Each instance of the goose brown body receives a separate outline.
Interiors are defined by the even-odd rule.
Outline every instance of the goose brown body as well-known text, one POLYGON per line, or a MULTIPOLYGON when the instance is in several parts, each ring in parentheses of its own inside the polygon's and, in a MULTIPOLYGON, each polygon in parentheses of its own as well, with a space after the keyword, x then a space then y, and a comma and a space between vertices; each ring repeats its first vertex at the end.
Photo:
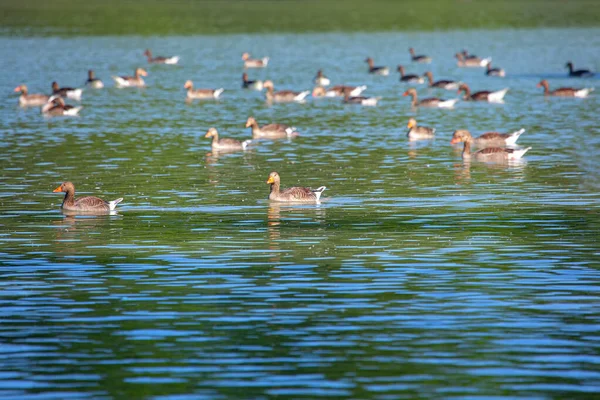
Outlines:
POLYGON ((24 107, 33 106, 44 106, 49 100, 49 96, 42 94, 28 94, 28 89, 26 85, 23 84, 18 86, 14 89, 14 92, 20 92, 21 94, 19 97, 19 104, 24 107))
POLYGON ((258 138, 275 139, 287 138, 297 136, 298 134, 293 127, 283 124, 274 123, 261 126, 260 127, 254 117, 248 117, 246 124, 246 128, 251 128, 252 130, 253 138, 258 139, 258 138))
POLYGON ((480 148, 489 147, 502 147, 515 145, 517 141, 521 134, 525 132, 525 128, 511 133, 487 132, 475 138, 472 137, 470 132, 466 130, 458 130, 454 132, 457 136, 471 137, 471 143, 475 145, 480 148))
POLYGON ((263 85, 266 90, 266 100, 269 102, 275 101, 276 102, 302 102, 307 95, 310 94, 310 91, 297 92, 289 90, 274 91, 274 85, 272 81, 266 80, 263 85))
POLYGON ((414 83, 422 83, 425 81, 422 77, 415 74, 405 74, 405 71, 404 66, 400 65, 397 66, 397 71, 399 72, 401 76, 400 80, 401 82, 414 83))
POLYGON ((284 202, 307 202, 314 203, 318 202, 322 193, 326 188, 324 185, 315 190, 305 187, 292 187, 281 190, 280 185, 280 175, 276 172, 271 172, 266 183, 270 185, 270 189, 269 200, 284 202))
POLYGON ((184 85, 184 89, 187 89, 187 99, 217 99, 221 94, 223 92, 223 88, 215 89, 194 89, 192 80, 187 80, 184 85))
POLYGON ((423 55, 416 55, 414 50, 412 47, 408 49, 411 56, 411 58, 413 62, 424 63, 431 63, 432 60, 431 57, 423 55))
POLYGON ((409 129, 407 133, 407 137, 411 140, 415 140, 430 139, 434 137, 435 133, 435 129, 433 128, 422 126, 417 125, 416 119, 410 118, 407 125, 409 129))
POLYGON ((573 88, 569 87, 563 87, 550 91, 548 81, 544 79, 537 84, 537 87, 543 87, 545 96, 570 97, 586 97, 591 90, 586 88, 580 89, 573 88))
POLYGON ((482 101, 497 102, 501 102, 508 89, 504 89, 500 91, 479 91, 472 94, 468 85, 463 83, 459 86, 458 93, 465 92, 463 99, 469 101, 482 101))
POLYGON ((117 204, 124 200, 121 198, 108 202, 100 198, 93 196, 88 196, 75 199, 75 188, 72 182, 65 182, 52 191, 56 193, 64 191, 65 195, 61 208, 68 211, 90 212, 105 213, 114 210, 117 204))
POLYGON ((325 89, 324 87, 318 86, 314 88, 312 95, 314 97, 344 97, 347 92, 350 93, 350 96, 359 96, 365 89, 366 91, 366 86, 353 86, 337 85, 330 88, 325 89))
POLYGON ((435 97, 431 98, 426 98, 419 101, 417 93, 413 87, 403 93, 403 96, 411 96, 411 105, 414 107, 420 106, 421 107, 453 107, 457 100, 458 99, 446 100, 435 97))
POLYGON ((213 150, 245 150, 251 140, 243 141, 243 142, 235 139, 229 138, 219 138, 218 132, 216 128, 210 127, 205 136, 207 138, 212 138, 211 146, 213 150))
POLYGON ((469 132, 465 130, 458 130, 454 132, 451 142, 453 144, 464 142, 462 157, 466 159, 474 158, 480 161, 486 161, 499 162, 520 159, 531 147, 523 149, 517 149, 498 147, 490 147, 484 148, 474 153, 471 153, 471 146, 474 141, 469 132))
POLYGON ((137 68, 134 72, 134 76, 113 76, 114 81, 118 87, 144 87, 146 82, 141 78, 147 76, 147 72, 141 68, 137 68))
POLYGON ((49 116, 61 116, 68 115, 73 116, 77 115, 81 107, 76 107, 66 104, 63 98, 58 96, 52 96, 46 104, 42 107, 41 111, 44 115, 49 116))
POLYGON ((434 81, 432 72, 428 71, 426 72, 425 72, 424 76, 427 77, 429 83, 429 87, 433 87, 440 88, 448 90, 457 90, 460 84, 460 82, 449 80, 442 80, 434 81))
POLYGON ((389 68, 384 66, 375 66, 374 63, 373 59, 369 56, 365 61, 368 65, 369 67, 368 72, 372 74, 387 76, 389 73, 389 68))
POLYGON ((250 57, 250 53, 245 52, 247 53, 243 53, 242 58, 244 62, 244 67, 247 68, 263 68, 267 66, 268 65, 269 57, 264 57, 261 59, 253 59, 250 57))

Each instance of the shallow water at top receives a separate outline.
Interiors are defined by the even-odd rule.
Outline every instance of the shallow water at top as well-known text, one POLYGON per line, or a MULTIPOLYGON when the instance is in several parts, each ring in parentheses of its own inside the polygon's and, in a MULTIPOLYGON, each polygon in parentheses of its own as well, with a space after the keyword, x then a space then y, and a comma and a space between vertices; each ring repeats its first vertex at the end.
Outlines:
MULTIPOLYGON (((600 29, 540 30, 466 32, 168 37, 1 38, 0 90, 7 95, 0 105, 0 286, 0 398, 329 398, 590 398, 600 390, 599 231, 600 227, 598 93, 586 99, 546 99, 535 85, 544 77, 552 86, 598 87, 598 78, 567 79, 563 63, 572 59, 577 67, 600 70, 600 29), (409 74, 431 70, 435 77, 467 81, 473 90, 510 88, 504 104, 459 103, 454 110, 411 110, 396 72, 387 77, 368 76, 364 60, 369 55, 380 65, 404 64, 409 74), (329 99, 310 99, 304 104, 265 104, 261 93, 241 91, 241 52, 272 57, 266 70, 248 70, 251 79, 272 79, 278 89, 308 90, 319 67, 336 84, 368 85, 366 95, 383 97, 378 108, 360 108, 329 99), (526 130, 518 144, 533 147, 522 162, 505 166, 462 162, 459 149, 448 145, 453 131, 462 128, 473 132, 526 130), (81 117, 44 119, 37 109, 20 109, 10 91, 23 82, 34 92, 47 92, 53 79, 65 86, 81 86, 90 67, 108 84, 104 90, 84 90, 81 117), (251 138, 244 121, 252 114, 260 123, 281 122, 296 126, 302 135, 294 140, 257 142, 247 153, 213 154, 204 133, 213 125, 224 137, 251 138), (62 198, 51 191, 64 180, 74 181, 79 194, 125 199, 115 216, 65 216, 58 210, 62 198), (266 178, 273 169, 280 173, 283 185, 328 186, 321 205, 269 204, 266 178), (147 89, 115 89, 109 76, 129 74, 146 63, 141 54, 148 47, 158 55, 181 55, 179 66, 148 66, 147 89), (452 55, 464 47, 508 70, 506 79, 485 77, 482 69, 458 69, 452 55), (186 104, 183 83, 189 78, 199 87, 226 88, 221 101, 186 104), (435 141, 407 143, 405 125, 410 116, 437 129, 435 141), (429 66, 409 63, 407 48, 411 46, 435 59, 429 66)), ((458 97, 455 93, 416 86, 422 96, 458 97)))

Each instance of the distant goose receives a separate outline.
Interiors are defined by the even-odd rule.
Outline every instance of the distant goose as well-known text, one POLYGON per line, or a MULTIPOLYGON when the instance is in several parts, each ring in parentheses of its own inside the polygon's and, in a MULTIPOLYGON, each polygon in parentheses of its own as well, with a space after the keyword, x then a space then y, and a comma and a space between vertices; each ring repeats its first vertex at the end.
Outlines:
POLYGON ((248 79, 248 75, 247 73, 243 73, 242 78, 242 88, 246 89, 250 89, 260 91, 264 90, 263 89, 263 81, 259 80, 250 80, 248 79))
POLYGON ((322 70, 320 69, 319 69, 314 79, 314 83, 319 86, 327 86, 330 84, 330 80, 326 77, 323 74, 322 70))
POLYGON ((403 93, 403 96, 412 96, 411 105, 414 107, 428 107, 447 108, 451 108, 457 103, 459 99, 454 99, 446 100, 434 97, 435 98, 428 98, 418 101, 417 92, 413 87, 403 93))
POLYGON ((187 80, 184 85, 184 89, 187 89, 187 98, 191 100, 196 99, 218 99, 221 94, 222 94, 224 90, 223 88, 215 89, 194 89, 192 80, 187 80))
MULTIPOLYGON (((472 143, 479 147, 497 147, 514 146, 519 138, 525 131, 525 129, 521 129, 511 133, 487 132, 481 135, 476 138, 472 138, 471 144, 472 143)), ((470 132, 466 130, 458 130, 455 132, 460 132, 460 134, 466 137, 467 133, 470 137, 471 136, 470 132)))
POLYGON ((41 112, 46 116, 77 116, 82 107, 75 107, 70 105, 66 105, 62 97, 56 95, 52 95, 49 99, 47 103, 42 107, 41 112))
POLYGON ((75 211, 93 213, 106 213, 114 210, 119 203, 123 201, 123 197, 112 201, 106 201, 100 198, 93 196, 88 196, 75 199, 75 188, 72 182, 65 182, 52 191, 55 193, 64 192, 65 196, 61 208, 68 211, 75 211))
POLYGON ((410 118, 407 125, 408 130, 407 135, 410 141, 413 141, 434 138, 435 130, 436 129, 423 126, 417 126, 417 122, 414 118, 410 118))
POLYGON ((509 89, 507 88, 497 91, 479 91, 472 94, 468 85, 463 83, 459 86, 458 92, 459 94, 464 91, 465 93, 463 99, 469 101, 469 100, 478 101, 498 102, 502 102, 504 97, 509 89))
POLYGON ((215 127, 210 127, 205 136, 207 138, 212 138, 211 146, 213 150, 231 150, 229 151, 238 150, 246 150, 247 146, 253 141, 251 140, 240 141, 235 139, 229 138, 223 138, 219 139, 219 135, 215 127))
POLYGON ((464 54, 458 53, 454 55, 456 59, 457 57, 457 65, 460 67, 485 67, 493 60, 490 58, 486 58, 482 59, 478 57, 470 58, 465 59, 463 55, 464 54))
POLYGON ((569 70, 569 76, 574 77, 593 77, 594 73, 589 70, 586 69, 574 70, 573 63, 570 61, 566 63, 566 68, 570 69, 569 70))
POLYGON ((368 72, 372 74, 380 75, 385 76, 389 75, 389 68, 385 66, 374 66, 374 62, 372 58, 369 57, 364 61, 368 63, 369 68, 368 72))
POLYGON ((148 61, 148 63, 161 64, 177 64, 180 59, 180 57, 178 56, 166 57, 161 56, 153 57, 151 51, 147 48, 144 53, 144 56, 146 56, 148 61))
POLYGON ((314 97, 344 97, 346 92, 349 92, 349 96, 359 96, 363 91, 367 89, 367 85, 359 86, 351 86, 338 85, 326 89, 320 86, 314 88, 312 95, 314 97))
POLYGON ((310 91, 295 92, 290 90, 285 90, 274 92, 274 86, 272 81, 268 80, 264 82, 264 87, 266 90, 266 98, 269 103, 273 101, 278 102, 303 102, 306 97, 310 94, 310 91))
POLYGON ((397 69, 398 73, 399 72, 401 76, 400 80, 401 82, 412 83, 424 83, 424 78, 420 76, 413 74, 405 74, 405 70, 403 66, 398 64, 397 69))
POLYGON ((411 56, 411 58, 413 62, 424 63, 430 63, 432 62, 432 58, 428 56, 422 55, 416 55, 414 50, 412 47, 408 49, 411 56))
POLYGON ((251 116, 247 120, 246 124, 246 128, 251 128, 252 132, 253 138, 258 139, 262 138, 269 139, 274 139, 289 138, 294 137, 299 135, 296 128, 283 124, 279 124, 275 123, 259 126, 255 118, 251 116))
POLYGON ((141 68, 137 68, 134 73, 134 76, 111 76, 115 82, 116 87, 122 88, 127 87, 144 87, 145 83, 141 76, 147 77, 147 72, 141 68))
POLYGON ((372 97, 356 96, 352 96, 350 95, 350 91, 347 91, 344 96, 344 98, 343 102, 347 104, 357 104, 365 106, 376 106, 378 102, 381 98, 379 97, 372 97))
POLYGON ((537 87, 543 87, 545 96, 570 97, 575 97, 584 98, 588 96, 590 92, 594 90, 593 88, 583 88, 579 89, 567 87, 563 87, 556 89, 552 91, 549 90, 549 84, 547 80, 541 80, 537 85, 537 87))
POLYGON ((465 59, 477 59, 480 58, 473 54, 471 54, 465 49, 463 49, 460 53, 464 58, 465 59))
POLYGON ((497 162, 516 160, 521 159, 527 151, 531 149, 531 147, 523 149, 502 148, 496 147, 491 147, 485 148, 474 153, 471 153, 471 144, 473 143, 473 139, 468 131, 464 130, 458 130, 454 132, 451 142, 453 145, 464 141, 464 146, 462 156, 465 159, 475 158, 475 159, 480 161, 497 162))
POLYGON ((501 68, 492 68, 492 64, 491 62, 487 64, 486 76, 490 76, 505 77, 505 70, 501 68))
POLYGON ((424 75, 428 79, 429 83, 429 87, 433 87, 440 88, 448 90, 456 90, 458 89, 461 82, 457 81, 447 80, 443 80, 435 81, 435 83, 433 79, 433 75, 430 71, 426 71, 424 75))
POLYGON ((267 67, 269 61, 269 57, 264 57, 261 59, 254 59, 250 58, 250 53, 245 52, 247 53, 243 53, 242 58, 244 62, 244 67, 247 68, 262 68, 267 67))
POLYGON ((322 194, 326 187, 322 186, 316 189, 312 189, 305 187, 292 187, 282 190, 280 188, 280 175, 276 172, 271 172, 266 183, 271 186, 268 200, 284 202, 305 202, 318 203, 322 194))
POLYGON ((20 106, 24 107, 35 106, 44 106, 48 102, 50 97, 46 95, 42 94, 28 94, 28 89, 26 85, 23 84, 18 86, 14 90, 14 92, 19 93, 20 91, 19 102, 20 106))
POLYGON ((103 82, 99 79, 95 77, 95 75, 94 71, 90 69, 88 72, 88 79, 86 82, 86 86, 97 89, 103 88, 104 86, 103 82))
POLYGON ((61 88, 56 81, 52 82, 52 87, 53 95, 55 95, 75 100, 80 101, 82 95, 83 89, 76 89, 67 87, 61 88))

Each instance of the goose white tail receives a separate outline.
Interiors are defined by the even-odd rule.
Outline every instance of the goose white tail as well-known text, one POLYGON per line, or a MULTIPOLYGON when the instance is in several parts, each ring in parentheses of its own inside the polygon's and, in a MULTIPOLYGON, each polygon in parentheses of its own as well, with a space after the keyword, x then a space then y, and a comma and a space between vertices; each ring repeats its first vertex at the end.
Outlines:
POLYGON ((299 102, 304 100, 310 93, 310 91, 304 91, 298 94, 298 95, 294 97, 294 101, 295 101, 299 102))
POLYGON ((575 91, 575 97, 584 98, 588 96, 594 89, 595 88, 584 88, 575 91))
POLYGON ((117 76, 112 76, 113 81, 114 80, 117 87, 126 87, 130 86, 129 81, 126 80, 121 77, 117 76))
POLYGON ((316 198, 316 199, 318 202, 324 190, 326 190, 326 187, 324 186, 322 186, 318 188, 311 191, 315 194, 316 198))
POLYGON ((118 198, 118 199, 111 201, 108 202, 109 206, 109 208, 111 211, 115 210, 116 206, 121 202, 123 201, 123 198, 118 198))
POLYGON ((64 115, 72 116, 76 116, 82 108, 83 107, 74 107, 72 108, 64 111, 64 115))
POLYGON ((441 108, 453 108, 454 106, 459 100, 457 97, 456 99, 452 99, 441 101, 439 102, 438 107, 441 108))
POLYGON ((490 57, 482 59, 480 64, 482 67, 486 67, 492 60, 492 59, 493 58, 490 57))
POLYGON ((509 159, 515 159, 513 160, 520 159, 532 148, 530 147, 528 147, 524 149, 513 150, 515 151, 513 153, 509 155, 509 159))
POLYGON ((362 100, 361 104, 365 106, 376 106, 381 97, 369 97, 371 98, 366 98, 362 100))
POLYGON ((357 87, 350 92, 350 96, 359 96, 363 91, 367 89, 367 87, 366 85, 362 85, 357 87))
POLYGON ((269 61, 269 57, 264 57, 262 60, 264 67, 267 67, 269 61))
POLYGON ((67 98, 79 101, 81 100, 83 90, 81 89, 75 89, 67 92, 66 95, 67 98))
POLYGON ((285 130, 288 137, 297 136, 299 135, 295 127, 289 127, 285 130))
POLYGON ((520 130, 513 132, 506 140, 506 144, 509 145, 515 145, 517 141, 521 134, 525 133, 525 129, 520 129, 520 130))
POLYGON ((246 140, 242 142, 242 146, 243 150, 247 150, 246 149, 250 144, 253 141, 251 140, 246 140))
POLYGON ((504 97, 508 91, 509 89, 510 88, 506 88, 504 89, 499 91, 491 92, 488 96, 488 100, 491 102, 502 102, 504 97))
POLYGON ((177 64, 179 62, 180 58, 179 56, 175 56, 168 58, 165 60, 165 64, 177 64))
POLYGON ((223 88, 219 88, 214 91, 213 96, 216 100, 217 97, 218 99, 219 97, 223 92, 224 90, 223 88))

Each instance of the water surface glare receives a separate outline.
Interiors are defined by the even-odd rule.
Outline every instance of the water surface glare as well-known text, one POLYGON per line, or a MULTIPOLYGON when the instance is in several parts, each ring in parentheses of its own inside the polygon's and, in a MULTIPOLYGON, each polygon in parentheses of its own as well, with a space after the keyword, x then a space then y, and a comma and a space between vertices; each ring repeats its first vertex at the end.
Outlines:
MULTIPOLYGON (((593 399, 600 390, 600 231, 598 91, 587 99, 545 99, 535 85, 544 77, 554 86, 599 87, 597 78, 567 79, 565 61, 600 72, 600 29, 541 29, 518 31, 169 37, 0 38, 5 57, 0 58, 0 116, 0 397, 4 399, 128 398, 177 399, 273 398, 440 399, 593 399), (459 103, 454 110, 411 110, 396 73, 383 77, 367 75, 364 60, 369 55, 380 65, 405 64, 408 73, 433 72, 435 78, 467 81, 473 90, 510 88, 504 105, 459 103), (310 99, 304 104, 265 105, 260 92, 241 91, 241 53, 271 56, 268 69, 248 71, 251 79, 272 79, 278 89, 308 90, 319 67, 336 84, 369 85, 365 95, 383 97, 378 108, 347 106, 330 99, 310 99), (526 130, 518 144, 533 147, 523 162, 509 165, 463 163, 459 149, 448 145, 453 131, 462 128, 473 132, 526 130), (37 109, 19 109, 13 88, 25 82, 32 93, 48 92, 53 79, 65 86, 81 86, 90 67, 106 82, 105 90, 84 90, 81 117, 44 119, 37 109), (214 125, 224 137, 250 138, 244 122, 252 114, 260 123, 281 122, 296 126, 302 135, 294 140, 261 141, 244 153, 213 154, 204 133, 214 125), (58 209, 63 196, 51 192, 63 180, 74 181, 79 194, 124 199, 117 214, 108 216, 63 215, 58 209), (266 179, 273 169, 280 173, 283 185, 327 186, 321 205, 285 205, 268 203, 266 179), (179 66, 149 66, 146 90, 114 89, 109 76, 131 74, 137 66, 146 66, 141 52, 148 47, 157 55, 181 55, 179 66), (452 55, 464 47, 507 70, 506 79, 485 77, 482 69, 458 69, 452 55), (226 88, 221 101, 186 104, 183 84, 189 78, 199 87, 226 88), (406 142, 406 123, 410 116, 437 129, 435 141, 406 142), (431 66, 410 64, 407 49, 411 46, 435 58, 431 66)), ((458 96, 416 85, 421 96, 458 96)))

